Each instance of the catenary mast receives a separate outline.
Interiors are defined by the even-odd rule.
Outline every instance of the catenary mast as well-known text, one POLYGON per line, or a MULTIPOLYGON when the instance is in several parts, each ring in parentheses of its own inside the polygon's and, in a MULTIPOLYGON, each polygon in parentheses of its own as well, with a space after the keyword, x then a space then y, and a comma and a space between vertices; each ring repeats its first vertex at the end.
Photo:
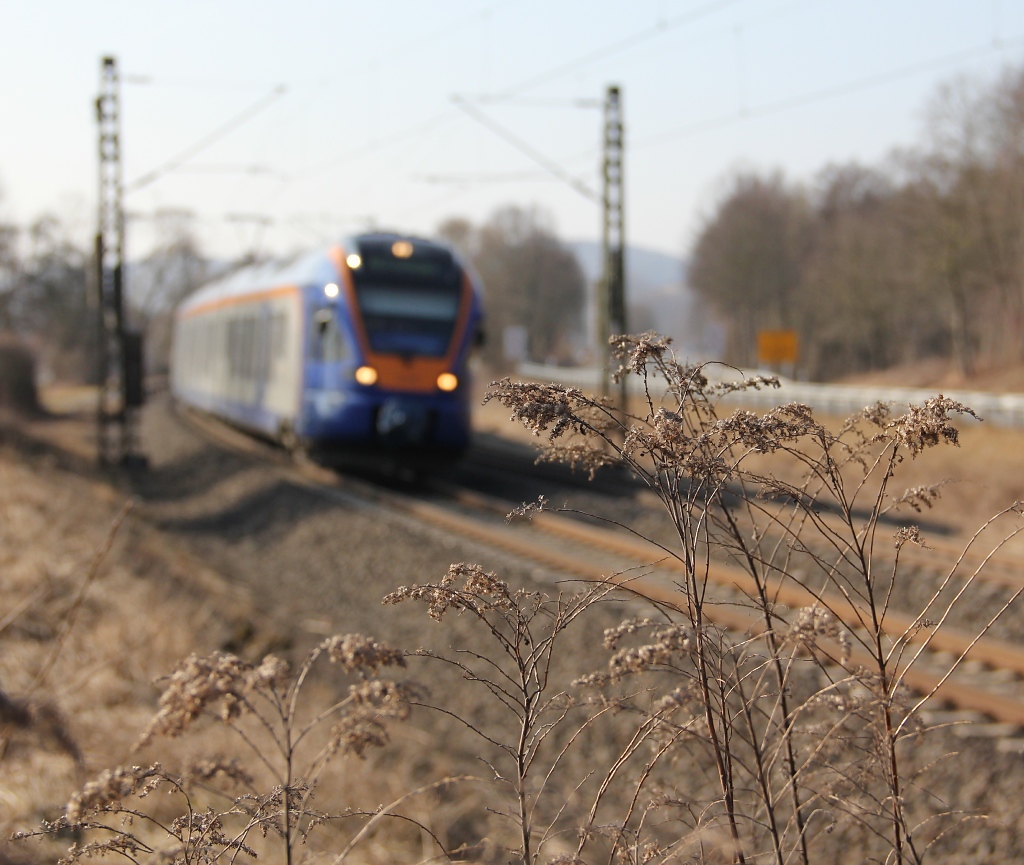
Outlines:
POLYGON ((124 303, 124 228, 123 187, 120 132, 120 84, 116 58, 104 57, 102 61, 100 94, 95 101, 99 130, 99 189, 98 228, 95 240, 96 284, 98 318, 97 374, 98 390, 97 420, 99 462, 105 465, 121 464, 136 459, 136 413, 142 402, 142 364, 140 335, 126 330, 124 303))

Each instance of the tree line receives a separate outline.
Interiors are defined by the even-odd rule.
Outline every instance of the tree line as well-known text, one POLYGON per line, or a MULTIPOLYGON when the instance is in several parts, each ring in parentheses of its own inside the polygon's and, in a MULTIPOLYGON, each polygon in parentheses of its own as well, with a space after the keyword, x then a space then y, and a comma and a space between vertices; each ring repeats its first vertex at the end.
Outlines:
MULTIPOLYGON (((26 227, 0 221, 0 340, 9 346, 16 342, 33 353, 39 376, 71 383, 93 383, 98 375, 97 341, 99 328, 93 254, 74 239, 66 223, 53 214, 43 215, 26 227)), ((128 326, 145 333, 149 371, 165 371, 169 354, 171 312, 174 306, 208 277, 212 262, 203 255, 191 229, 190 218, 177 210, 158 214, 161 241, 142 259, 128 263, 126 317, 128 326)))
POLYGON ((493 371, 506 371, 516 360, 555 363, 577 360, 584 342, 583 321, 586 298, 586 278, 574 253, 558 237, 549 216, 539 209, 510 205, 496 209, 484 223, 475 226, 465 218, 451 218, 438 227, 439 236, 453 245, 479 274, 483 285, 487 338, 482 350, 485 361, 493 371), (518 333, 521 337, 517 346, 515 337, 518 333))
POLYGON ((728 327, 727 360, 745 366, 757 364, 757 333, 762 330, 795 330, 800 344, 799 373, 818 381, 937 356, 953 358, 962 374, 970 375, 980 366, 1024 361, 1024 69, 1013 69, 988 86, 962 80, 942 87, 929 106, 923 144, 892 155, 879 167, 854 164, 826 167, 809 183, 791 183, 779 172, 741 172, 734 175, 691 250, 690 283, 728 327))
MULTIPOLYGON (((437 235, 457 247, 465 261, 480 273, 484 285, 487 339, 481 352, 494 372, 506 371, 516 360, 565 361, 576 358, 582 346, 582 323, 586 289, 585 278, 573 252, 558 239, 549 216, 537 209, 509 205, 496 210, 486 221, 476 225, 463 218, 448 219, 438 227, 437 235), (510 347, 508 331, 521 335, 518 344, 510 347)), ((74 241, 65 223, 49 214, 25 228, 0 220, 0 340, 32 350, 43 377, 70 382, 94 382, 97 372, 96 346, 98 323, 92 284, 94 264, 90 252, 74 241)), ((154 233, 160 240, 145 257, 129 262, 125 276, 128 326, 144 333, 147 372, 160 373, 168 370, 174 306, 210 278, 254 261, 252 254, 234 262, 212 260, 201 248, 191 212, 168 209, 155 215, 154 233)))
POLYGON ((6 341, 10 343, 12 334, 29 339, 48 375, 77 379, 86 371, 95 367, 92 357, 97 328, 93 323, 96 317, 87 314, 86 278, 88 257, 70 238, 62 223, 53 216, 43 216, 24 229, 8 223, 0 223, 0 335, 7 333, 6 341))

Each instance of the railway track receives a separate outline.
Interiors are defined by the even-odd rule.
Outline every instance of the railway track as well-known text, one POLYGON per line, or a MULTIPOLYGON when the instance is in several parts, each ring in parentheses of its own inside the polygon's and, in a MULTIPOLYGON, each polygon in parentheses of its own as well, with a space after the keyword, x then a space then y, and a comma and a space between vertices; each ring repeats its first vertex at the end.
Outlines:
MULTIPOLYGON (((659 604, 680 608, 684 599, 677 587, 683 576, 683 565, 663 550, 612 525, 597 526, 554 512, 535 513, 531 518, 507 522, 509 500, 454 483, 435 481, 424 484, 381 483, 362 477, 340 474, 310 462, 293 462, 287 454, 209 419, 189 414, 190 423, 219 444, 275 463, 279 472, 317 494, 345 502, 379 507, 452 536, 524 561, 551 581, 611 582, 659 604)), ((903 683, 916 694, 928 697, 927 710, 940 713, 953 706, 963 718, 986 718, 998 723, 980 728, 995 731, 1016 747, 1020 730, 1024 729, 1024 646, 956 630, 945 625, 936 629, 920 628, 911 617, 890 610, 883 621, 888 633, 907 634, 914 652, 922 652, 917 664, 901 672, 903 683), (958 668, 952 675, 945 674, 952 661, 958 668)), ((715 603, 705 606, 707 617, 720 626, 737 632, 752 632, 761 627, 756 614, 733 603, 755 593, 755 584, 748 573, 726 563, 714 563, 707 574, 716 591, 715 603)), ((817 596, 795 584, 776 580, 768 587, 781 611, 823 603, 848 620, 859 613, 845 597, 817 596)), ((852 661, 868 666, 871 657, 855 647, 852 661)), ((999 578, 1019 589, 1019 575, 999 578)))

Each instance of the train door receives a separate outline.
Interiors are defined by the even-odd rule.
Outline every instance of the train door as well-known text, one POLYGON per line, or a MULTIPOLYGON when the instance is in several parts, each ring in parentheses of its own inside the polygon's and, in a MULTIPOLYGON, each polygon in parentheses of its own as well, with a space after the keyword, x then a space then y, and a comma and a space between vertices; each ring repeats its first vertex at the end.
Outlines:
POLYGON ((310 331, 310 360, 320 367, 321 373, 319 384, 320 389, 337 390, 342 386, 342 365, 350 358, 350 351, 347 339, 342 331, 338 317, 338 310, 336 306, 331 305, 317 308, 313 313, 310 331))
POLYGON ((309 311, 308 330, 306 397, 314 424, 322 434, 326 434, 337 417, 345 401, 346 374, 351 356, 351 347, 342 328, 338 305, 320 302, 313 304, 309 311))

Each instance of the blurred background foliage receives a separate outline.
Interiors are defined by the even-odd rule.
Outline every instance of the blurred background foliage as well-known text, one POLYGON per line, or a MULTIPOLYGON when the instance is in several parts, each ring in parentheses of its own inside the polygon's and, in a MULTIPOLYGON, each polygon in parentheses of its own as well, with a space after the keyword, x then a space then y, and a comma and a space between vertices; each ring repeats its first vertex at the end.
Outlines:
POLYGON ((986 89, 963 80, 943 87, 927 110, 926 141, 918 148, 893 153, 882 166, 829 165, 807 184, 790 183, 777 172, 740 171, 731 177, 697 239, 691 254, 689 284, 728 327, 727 359, 741 365, 755 365, 757 330, 773 328, 795 330, 801 343, 801 375, 817 381, 937 356, 954 358, 961 373, 969 377, 980 364, 1018 363, 1024 359, 1024 70, 1014 70, 986 89))
MULTIPOLYGON (((738 170, 726 179, 679 273, 699 302, 690 316, 697 323, 709 313, 725 335, 719 359, 747 367, 757 365, 757 333, 767 329, 794 330, 801 345, 797 376, 822 381, 936 357, 952 359, 967 378, 979 367, 1024 362, 1024 68, 1007 70, 994 84, 961 79, 943 86, 927 107, 925 130, 919 145, 894 152, 879 165, 828 165, 807 181, 795 182, 772 170, 738 170)), ((455 245, 483 278, 487 316, 484 359, 494 372, 506 371, 517 360, 565 364, 592 360, 587 344, 593 293, 576 247, 560 239, 550 217, 539 208, 512 204, 498 209, 482 225, 452 217, 438 227, 437 235, 455 245), (522 337, 514 352, 508 346, 508 333, 522 337)), ((48 213, 26 227, 8 223, 0 212, 0 331, 9 342, 16 337, 36 355, 39 379, 86 382, 94 378, 95 311, 90 307, 91 251, 82 248, 59 217, 48 213)), ((153 215, 162 242, 142 260, 131 261, 128 274, 129 326, 145 331, 148 372, 166 371, 174 305, 210 277, 257 259, 253 254, 238 262, 215 261, 205 255, 192 213, 170 209, 153 215)), ((634 327, 659 322, 657 308, 635 317, 634 327)))
POLYGON ((498 209, 483 225, 475 226, 461 217, 448 220, 438 228, 439 235, 458 249, 477 271, 483 283, 487 339, 483 346, 484 359, 493 371, 502 371, 514 353, 504 343, 503 336, 512 328, 521 328, 526 338, 521 359, 541 363, 564 363, 578 354, 575 344, 581 334, 587 289, 584 273, 573 251, 559 240, 549 218, 538 209, 508 206, 498 209))

